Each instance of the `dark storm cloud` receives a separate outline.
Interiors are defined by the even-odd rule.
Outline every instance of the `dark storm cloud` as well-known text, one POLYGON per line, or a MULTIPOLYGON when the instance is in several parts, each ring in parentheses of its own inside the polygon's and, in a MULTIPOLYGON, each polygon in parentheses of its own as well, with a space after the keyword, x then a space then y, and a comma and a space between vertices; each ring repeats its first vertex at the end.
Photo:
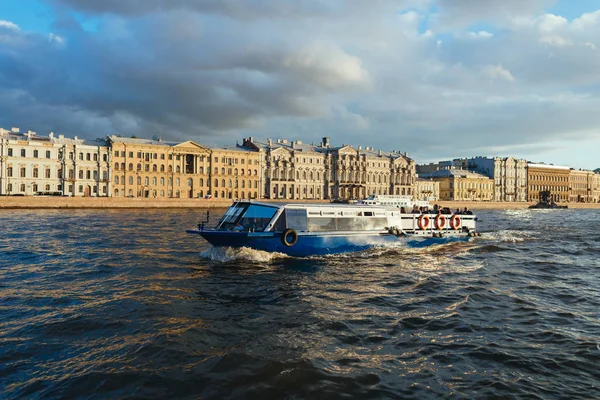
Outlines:
POLYGON ((158 134, 171 138, 228 143, 245 135, 281 137, 311 141, 327 135, 336 143, 353 143, 411 152, 417 158, 430 159, 447 153, 456 142, 465 151, 489 148, 492 143, 499 149, 521 148, 545 141, 587 133, 600 124, 598 113, 600 77, 600 14, 591 14, 575 22, 540 14, 547 2, 541 0, 472 2, 423 0, 333 1, 123 1, 46 0, 55 6, 57 18, 52 36, 22 31, 7 22, 0 24, 0 126, 25 125, 34 129, 95 137, 110 133, 148 137, 158 134), (480 21, 493 23, 499 30, 471 32, 464 28, 480 21))

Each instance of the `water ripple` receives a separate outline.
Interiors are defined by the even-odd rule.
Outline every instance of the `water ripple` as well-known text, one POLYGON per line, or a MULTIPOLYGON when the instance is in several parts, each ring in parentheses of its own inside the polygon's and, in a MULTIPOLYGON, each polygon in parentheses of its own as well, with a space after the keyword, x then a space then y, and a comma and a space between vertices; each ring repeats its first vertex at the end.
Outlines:
POLYGON ((1 210, 4 231, 0 238, 0 397, 10 399, 33 398, 237 398, 488 398, 579 399, 600 398, 600 320, 597 313, 600 306, 600 234, 593 223, 600 217, 598 210, 562 210, 543 212, 527 210, 485 211, 480 213, 482 236, 467 243, 456 243, 422 249, 387 248, 337 256, 300 258, 243 249, 214 249, 197 236, 183 233, 203 214, 193 210, 39 210, 1 210))

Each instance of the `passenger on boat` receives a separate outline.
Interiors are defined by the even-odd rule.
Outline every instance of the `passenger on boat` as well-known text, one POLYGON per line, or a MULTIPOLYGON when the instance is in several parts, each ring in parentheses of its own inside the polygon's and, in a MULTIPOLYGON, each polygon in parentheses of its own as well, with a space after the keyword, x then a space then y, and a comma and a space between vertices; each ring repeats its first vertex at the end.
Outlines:
POLYGON ((400 207, 400 211, 403 215, 404 213, 405 215, 406 211, 405 207, 400 207))
POLYGON ((463 211, 463 214, 468 215, 473 215, 473 213, 474 212, 470 211, 466 206, 463 211))
POLYGON ((412 206, 414 207, 413 208, 411 212, 411 213, 416 214, 421 214, 421 210, 418 208, 416 204, 412 206))

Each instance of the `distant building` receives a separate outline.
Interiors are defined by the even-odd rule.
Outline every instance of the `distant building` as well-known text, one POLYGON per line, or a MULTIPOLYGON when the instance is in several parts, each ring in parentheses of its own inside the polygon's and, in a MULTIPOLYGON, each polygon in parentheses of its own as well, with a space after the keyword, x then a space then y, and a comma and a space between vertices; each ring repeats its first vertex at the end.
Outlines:
POLYGON ((437 163, 421 164, 416 165, 416 173, 420 175, 424 174, 428 174, 442 169, 450 169, 456 167, 452 161, 441 161, 437 163))
POLYGON ((478 173, 486 176, 494 180, 494 201, 521 202, 527 201, 527 161, 523 159, 518 159, 510 157, 495 157, 491 158, 478 156, 470 158, 457 158, 450 161, 444 161, 417 166, 417 172, 422 173, 429 173, 445 169, 466 170, 478 173))
POLYGON ((113 135, 108 137, 112 154, 113 168, 113 196, 118 197, 168 198, 183 198, 202 197, 209 187, 209 183, 210 149, 191 141, 181 143, 167 142, 156 140, 132 138, 125 138, 113 135))
POLYGON ((241 147, 254 149, 260 152, 262 161, 262 180, 265 197, 281 199, 360 199, 372 194, 396 194, 413 195, 416 175, 414 162, 404 154, 397 152, 385 152, 368 147, 354 147, 347 145, 336 147, 331 146, 327 137, 320 143, 305 144, 301 141, 290 141, 283 139, 261 141, 251 138, 245 138, 241 147))
POLYGON ((484 175, 467 170, 457 169, 441 169, 431 173, 419 175, 424 178, 428 178, 433 180, 439 182, 439 199, 445 201, 492 201, 494 198, 494 181, 490 178, 484 175))
POLYGON ((569 199, 570 202, 579 202, 590 203, 594 202, 594 193, 595 175, 593 171, 585 170, 579 170, 571 169, 569 175, 569 190, 570 188, 569 199))
POLYGON ((417 200, 428 201, 432 202, 440 199, 440 183, 430 178, 426 179, 426 178, 417 177, 415 184, 415 188, 414 199, 417 200))
POLYGON ((532 202, 539 201, 539 192, 549 190, 552 194, 552 200, 556 202, 568 202, 570 198, 569 182, 570 168, 566 167, 544 164, 528 163, 528 201, 532 202))
POLYGON ((62 135, 55 136, 51 132, 47 137, 39 136, 34 132, 21 133, 18 128, 13 128, 9 131, 0 128, 0 195, 46 195, 83 196, 108 196, 110 192, 110 156, 108 152, 107 143, 101 139, 93 141, 76 138, 67 138, 62 135))
POLYGON ((211 185, 205 192, 215 198, 240 199, 257 199, 261 198, 260 154, 258 151, 246 148, 234 147, 213 147, 211 150, 210 177, 211 185))
POLYGON ((596 203, 600 202, 600 172, 597 172, 593 174, 592 181, 593 182, 592 187, 592 203, 596 203))
POLYGON ((458 165, 462 162, 463 168, 485 175, 494 180, 494 201, 521 202, 527 201, 527 161, 523 159, 517 159, 510 157, 495 157, 491 158, 485 157, 476 157, 472 158, 452 160, 458 165))

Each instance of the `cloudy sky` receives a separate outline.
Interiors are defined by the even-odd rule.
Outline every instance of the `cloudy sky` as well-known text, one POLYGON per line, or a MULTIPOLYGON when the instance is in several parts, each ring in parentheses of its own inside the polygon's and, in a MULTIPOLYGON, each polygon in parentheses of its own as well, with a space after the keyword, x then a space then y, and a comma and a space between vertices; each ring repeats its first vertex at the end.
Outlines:
POLYGON ((512 156, 590 170, 600 166, 600 1, 591 0, 181 0, 0 0, 0 126, 94 138, 114 133, 179 140, 190 139, 206 145, 234 144, 243 137, 300 139, 310 143, 328 135, 333 144, 370 145, 380 149, 406 151, 419 163, 466 156, 512 156))

